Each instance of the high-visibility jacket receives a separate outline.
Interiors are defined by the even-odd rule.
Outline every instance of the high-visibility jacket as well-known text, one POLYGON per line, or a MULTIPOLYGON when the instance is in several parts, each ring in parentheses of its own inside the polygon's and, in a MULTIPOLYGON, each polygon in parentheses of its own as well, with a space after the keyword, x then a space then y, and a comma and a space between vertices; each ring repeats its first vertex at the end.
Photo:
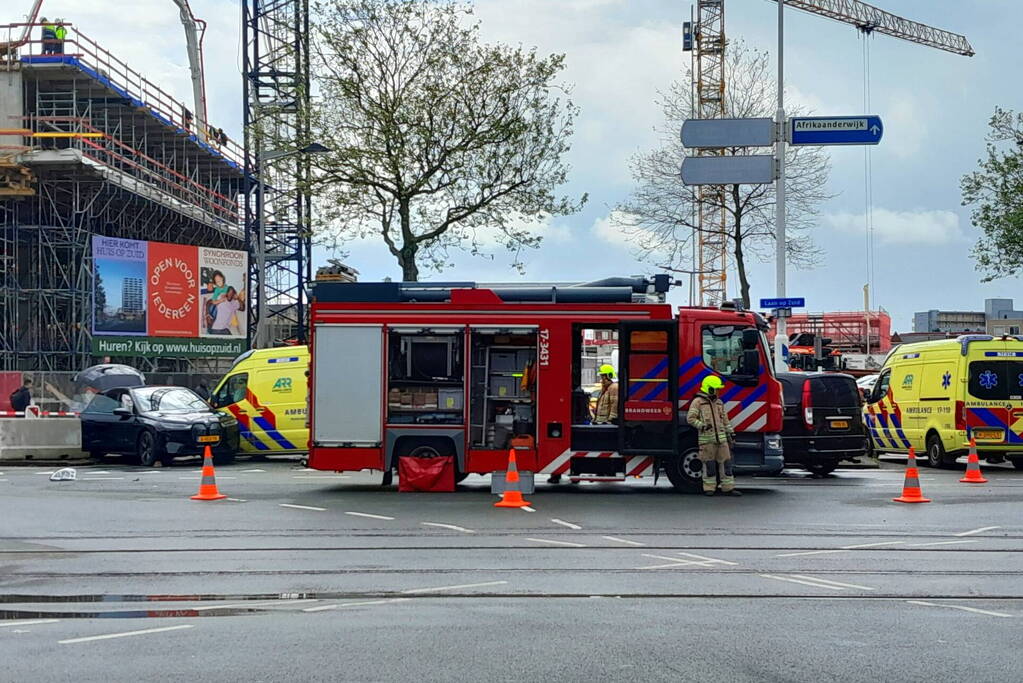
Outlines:
POLYGON ((58 25, 55 30, 55 37, 59 40, 63 41, 67 34, 67 29, 62 25, 58 25))
POLYGON ((722 400, 716 396, 712 397, 700 391, 692 401, 687 416, 687 422, 698 430, 698 444, 715 443, 725 443, 734 438, 734 430, 729 420, 722 400))
POLYGON ((42 28, 42 35, 43 39, 56 39, 57 36, 56 33, 57 28, 55 24, 44 24, 42 28))

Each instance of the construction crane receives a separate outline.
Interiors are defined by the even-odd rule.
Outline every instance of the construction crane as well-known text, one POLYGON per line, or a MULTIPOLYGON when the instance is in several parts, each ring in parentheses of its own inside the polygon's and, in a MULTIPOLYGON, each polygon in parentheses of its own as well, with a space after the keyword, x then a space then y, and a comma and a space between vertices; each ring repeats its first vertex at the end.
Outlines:
POLYGON ((185 33, 193 92, 193 104, 197 126, 197 130, 203 134, 207 134, 207 110, 204 73, 202 41, 206 30, 206 21, 194 17, 187 0, 172 0, 179 9, 180 17, 185 33))
MULTIPOLYGON (((726 111, 724 0, 698 0, 696 16, 691 29, 695 44, 690 41, 694 66, 692 70, 695 82, 696 118, 724 118, 726 111)), ((725 186, 700 185, 697 189, 697 232, 695 236, 697 253, 698 305, 719 306, 726 297, 728 254, 727 226, 724 197, 725 186)), ((724 155, 724 149, 700 149, 698 155, 724 155)))
POLYGON ((852 25, 866 33, 877 33, 965 56, 974 56, 975 52, 965 36, 957 34, 903 18, 859 0, 785 0, 785 5, 790 7, 852 25))

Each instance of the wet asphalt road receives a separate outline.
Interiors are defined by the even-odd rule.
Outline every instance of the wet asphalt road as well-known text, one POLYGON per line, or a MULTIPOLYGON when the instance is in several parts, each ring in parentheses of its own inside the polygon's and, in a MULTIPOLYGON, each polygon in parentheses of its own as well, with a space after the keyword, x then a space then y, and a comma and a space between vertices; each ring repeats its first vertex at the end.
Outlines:
POLYGON ((487 479, 470 477, 455 494, 403 494, 379 488, 370 474, 343 476, 306 470, 294 461, 243 461, 217 470, 219 488, 232 499, 216 502, 190 501, 199 481, 198 461, 150 471, 114 460, 79 470, 76 482, 49 482, 50 467, 0 467, 0 680, 267 680, 698 680, 703 681, 1020 680, 1023 673, 1018 641, 1023 625, 1023 471, 988 465, 986 485, 959 484, 959 472, 923 469, 922 487, 932 504, 903 506, 889 501, 902 487, 901 463, 885 463, 880 470, 843 470, 825 480, 797 473, 778 478, 740 479, 741 499, 675 495, 664 481, 641 480, 618 484, 538 486, 531 511, 494 509, 487 479))

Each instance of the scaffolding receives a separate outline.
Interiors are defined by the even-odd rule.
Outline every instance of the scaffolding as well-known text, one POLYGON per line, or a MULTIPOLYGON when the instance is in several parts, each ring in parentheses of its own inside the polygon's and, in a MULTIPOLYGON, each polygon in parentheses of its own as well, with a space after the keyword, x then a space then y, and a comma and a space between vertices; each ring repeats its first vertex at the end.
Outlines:
MULTIPOLYGON (((64 41, 11 40, 25 29, 25 23, 0 26, 9 38, 0 57, 0 349, 0 371, 72 372, 99 360, 92 354, 92 235, 244 250, 245 246, 238 196, 244 189, 244 155, 241 146, 198 118, 184 105, 69 24, 64 41)), ((179 358, 129 358, 124 361, 145 370, 194 371, 210 364, 179 358)))
POLYGON ((243 23, 245 103, 246 175, 257 179, 253 191, 245 195, 245 215, 246 242, 252 246, 249 289, 255 303, 248 318, 250 338, 256 346, 271 346, 287 342, 306 342, 307 284, 312 281, 311 198, 311 165, 302 148, 310 143, 308 112, 310 91, 309 0, 243 0, 243 23))

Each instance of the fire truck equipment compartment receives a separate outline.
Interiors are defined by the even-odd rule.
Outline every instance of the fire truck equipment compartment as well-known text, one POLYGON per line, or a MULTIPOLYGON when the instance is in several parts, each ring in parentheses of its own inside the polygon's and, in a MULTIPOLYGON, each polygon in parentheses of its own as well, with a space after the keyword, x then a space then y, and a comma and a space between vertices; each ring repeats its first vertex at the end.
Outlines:
POLYGON ((382 325, 349 325, 317 324, 313 360, 315 370, 313 396, 314 425, 313 442, 321 446, 378 446, 382 440, 382 325))
POLYGON ((453 492, 455 488, 455 457, 449 456, 426 458, 407 456, 398 457, 399 482, 399 492, 423 491, 428 492, 453 492))

